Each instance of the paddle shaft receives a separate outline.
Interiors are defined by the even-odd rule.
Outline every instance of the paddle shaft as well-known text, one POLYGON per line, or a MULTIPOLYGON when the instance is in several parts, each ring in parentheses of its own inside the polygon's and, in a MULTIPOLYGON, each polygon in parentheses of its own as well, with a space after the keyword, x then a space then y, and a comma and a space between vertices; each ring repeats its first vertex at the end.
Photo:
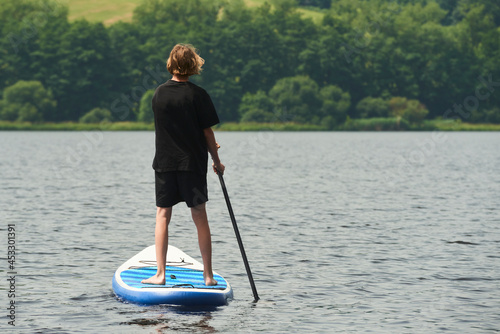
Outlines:
POLYGON ((259 300, 259 297, 257 291, 246 255, 241 237, 239 231, 234 214, 232 208, 227 190, 225 184, 222 174, 219 171, 218 174, 221 185, 230 216, 239 246, 244 263, 250 283, 254 297, 255 301, 259 300))

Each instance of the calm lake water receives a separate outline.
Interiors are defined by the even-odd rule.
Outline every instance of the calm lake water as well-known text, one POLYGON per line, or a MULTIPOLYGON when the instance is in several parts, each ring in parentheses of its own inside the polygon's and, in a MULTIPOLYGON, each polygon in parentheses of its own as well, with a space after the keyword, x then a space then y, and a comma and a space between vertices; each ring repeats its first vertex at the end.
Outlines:
MULTIPOLYGON (((232 284, 235 296, 229 305, 210 310, 191 310, 164 306, 146 307, 123 303, 114 298, 110 281, 118 266, 154 241, 155 208, 153 170, 154 132, 0 132, 0 193, 1 289, 2 312, 0 328, 1 333, 214 333, 218 332, 323 333, 327 332, 346 333, 494 333, 500 330, 500 133, 285 133, 267 132, 245 133, 215 133, 221 147, 220 154, 227 168, 225 179, 261 300, 255 304, 217 177, 210 174, 208 211, 214 240, 214 268, 232 284), (16 327, 8 326, 8 265, 6 258, 8 224, 14 224, 17 251, 15 263, 16 327)), ((170 243, 200 260, 195 228, 185 204, 175 206, 170 231, 170 243)))

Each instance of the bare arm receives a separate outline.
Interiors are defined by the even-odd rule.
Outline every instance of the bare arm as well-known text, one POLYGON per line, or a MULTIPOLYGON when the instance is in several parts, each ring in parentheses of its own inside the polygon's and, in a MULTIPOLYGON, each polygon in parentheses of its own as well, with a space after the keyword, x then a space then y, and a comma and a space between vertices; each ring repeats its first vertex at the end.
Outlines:
POLYGON ((216 174, 218 170, 219 171, 223 174, 225 169, 225 167, 220 161, 220 159, 218 155, 219 144, 216 142, 214 133, 212 129, 211 128, 207 128, 203 130, 206 139, 208 150, 212 158, 213 162, 212 166, 216 174))

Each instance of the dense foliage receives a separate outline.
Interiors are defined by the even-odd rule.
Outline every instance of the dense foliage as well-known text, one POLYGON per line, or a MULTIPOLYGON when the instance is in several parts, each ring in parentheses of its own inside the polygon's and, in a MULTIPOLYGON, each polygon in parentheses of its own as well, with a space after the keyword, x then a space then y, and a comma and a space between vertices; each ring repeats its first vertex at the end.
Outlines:
POLYGON ((0 120, 27 121, 115 121, 136 120, 151 122, 150 101, 154 88, 169 77, 164 64, 169 51, 179 41, 196 45, 206 62, 202 75, 191 79, 210 92, 222 121, 296 122, 335 127, 356 118, 401 118, 410 124, 421 122, 425 118, 458 118, 468 122, 500 122, 500 3, 496 0, 359 0, 309 1, 275 0, 256 8, 247 8, 242 0, 147 0, 136 9, 131 23, 120 22, 108 27, 83 20, 68 22, 68 9, 51 0, 3 0, 0 9, 0 120), (298 4, 317 7, 324 17, 318 22, 303 18, 298 10, 298 4))

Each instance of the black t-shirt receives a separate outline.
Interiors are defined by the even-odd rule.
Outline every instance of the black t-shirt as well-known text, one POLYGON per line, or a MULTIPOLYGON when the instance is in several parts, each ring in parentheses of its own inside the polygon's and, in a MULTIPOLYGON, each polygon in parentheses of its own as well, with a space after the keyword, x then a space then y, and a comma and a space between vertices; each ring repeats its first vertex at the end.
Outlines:
POLYGON ((158 172, 179 171, 192 171, 203 174, 207 173, 208 154, 206 141, 203 130, 219 123, 219 119, 211 99, 207 92, 202 88, 190 82, 180 82, 169 80, 156 88, 152 101, 152 108, 154 113, 156 140, 156 151, 153 163, 153 169, 158 172))

